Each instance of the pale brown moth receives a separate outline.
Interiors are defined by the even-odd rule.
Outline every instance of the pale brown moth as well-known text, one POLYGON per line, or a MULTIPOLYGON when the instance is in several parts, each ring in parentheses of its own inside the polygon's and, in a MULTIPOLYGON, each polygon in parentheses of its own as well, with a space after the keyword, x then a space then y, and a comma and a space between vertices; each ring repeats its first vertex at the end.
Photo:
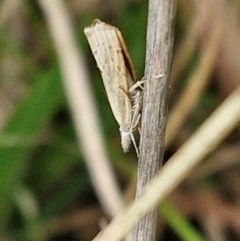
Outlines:
POLYGON ((121 32, 115 27, 95 19, 92 24, 92 25, 84 29, 84 31, 101 74, 107 95, 113 114, 119 125, 120 129, 122 147, 124 152, 128 151, 132 140, 138 156, 138 149, 132 132, 139 128, 140 118, 140 113, 142 102, 142 98, 141 81, 136 82, 136 78, 132 62, 123 39, 121 32))

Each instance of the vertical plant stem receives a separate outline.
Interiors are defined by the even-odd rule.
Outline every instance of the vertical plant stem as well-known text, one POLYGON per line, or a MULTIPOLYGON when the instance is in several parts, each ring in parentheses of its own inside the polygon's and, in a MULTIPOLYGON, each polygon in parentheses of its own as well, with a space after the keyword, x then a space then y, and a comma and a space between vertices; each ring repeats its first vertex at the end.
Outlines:
MULTIPOLYGON (((147 40, 145 66, 145 78, 146 80, 143 97, 143 105, 141 127, 140 154, 138 169, 138 178, 137 183, 136 198, 142 195, 142 193, 146 185, 156 174, 162 164, 166 124, 167 108, 168 104, 167 100, 169 88, 169 79, 172 60, 174 25, 177 1, 175 0, 149 0, 148 22, 147 31, 147 40)), ((152 209, 136 226, 133 233, 133 241, 149 241, 155 240, 155 233, 157 217, 157 209, 152 209)))
POLYGON ((75 41, 74 30, 71 21, 70 14, 67 9, 67 6, 63 0, 39 0, 39 3, 42 8, 44 14, 57 52, 63 77, 63 82, 71 112, 74 125, 80 149, 82 149, 91 178, 93 184, 101 204, 105 212, 113 218, 123 207, 123 201, 112 169, 109 163, 107 155, 103 145, 103 140, 98 121, 97 110, 93 98, 89 80, 80 50, 75 41))

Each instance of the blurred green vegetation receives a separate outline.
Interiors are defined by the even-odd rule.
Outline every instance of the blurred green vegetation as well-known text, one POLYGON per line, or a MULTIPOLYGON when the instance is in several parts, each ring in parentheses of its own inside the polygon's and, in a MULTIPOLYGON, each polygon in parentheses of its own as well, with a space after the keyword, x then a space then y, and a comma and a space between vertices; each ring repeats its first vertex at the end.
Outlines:
MULTIPOLYGON (((8 116, 0 135, 0 239, 21 240, 50 240, 39 231, 43 223, 71 210, 72 205, 81 207, 86 201, 89 191, 94 195, 94 190, 92 192, 90 179, 77 144, 62 85, 61 74, 58 65, 54 48, 43 16, 37 2, 25 1, 15 21, 22 21, 23 26, 19 26, 27 29, 14 29, 6 23, 1 25, 0 50, 2 62, 8 58, 21 68, 20 74, 14 80, 1 73, 2 83, 13 84, 12 88, 20 88, 22 83, 24 90, 19 96, 8 116), (27 35, 20 39, 18 34, 22 34, 22 30, 27 35)), ((114 139, 119 138, 117 125, 113 117, 108 103, 104 93, 101 78, 90 54, 89 48, 82 31, 98 14, 89 11, 88 15, 81 14, 74 22, 79 46, 84 48, 91 70, 92 85, 100 114, 102 126, 109 146, 113 145, 117 151, 112 151, 113 147, 108 147, 116 160, 116 166, 122 166, 123 155, 119 146, 114 144, 114 139)), ((137 11, 133 11, 135 6, 130 7, 126 5, 123 9, 126 21, 119 23, 119 28, 122 29, 138 71, 138 75, 141 76, 144 57, 144 41, 146 12, 145 5, 137 4, 137 11), (136 29, 133 37, 132 28, 136 29), (128 22, 132 22, 131 27, 128 22)), ((126 165, 128 171, 133 165, 126 165)), ((116 24, 121 22, 116 16, 116 24)))

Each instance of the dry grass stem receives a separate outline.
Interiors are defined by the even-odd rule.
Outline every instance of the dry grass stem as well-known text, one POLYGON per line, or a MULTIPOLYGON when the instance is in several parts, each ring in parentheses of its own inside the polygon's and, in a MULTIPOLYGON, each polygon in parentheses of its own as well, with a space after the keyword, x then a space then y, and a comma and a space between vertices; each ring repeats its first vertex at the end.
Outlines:
POLYGON ((194 167, 217 147, 231 132, 240 122, 240 88, 237 88, 217 109, 201 126, 192 136, 172 157, 158 174, 152 181, 145 190, 142 196, 115 218, 106 229, 101 232, 93 241, 117 241, 124 237, 125 234, 129 232, 136 223, 153 208, 157 206, 160 202, 176 188, 178 184, 186 178, 194 167))
POLYGON ((115 216, 123 207, 123 202, 118 187, 105 150, 103 144, 104 143, 98 121, 97 111, 94 102, 91 89, 89 85, 90 81, 87 74, 82 55, 74 39, 73 28, 70 19, 70 15, 67 11, 66 7, 61 0, 39 0, 43 10, 56 48, 60 63, 63 76, 64 86, 70 107, 75 128, 79 144, 82 148, 95 190, 103 208, 111 217, 115 216))
MULTIPOLYGON (((136 199, 141 196, 146 185, 156 174, 162 164, 164 149, 165 131, 166 127, 168 103, 169 83, 171 66, 172 62, 173 41, 177 0, 171 0, 167 1, 163 0, 150 0, 148 14, 147 37, 144 79, 147 79, 144 87, 141 125, 140 154, 138 165, 138 172, 136 194, 136 199)), ((134 229, 133 234, 133 241, 150 241, 155 240, 157 216, 157 210, 153 209, 142 219, 138 223, 134 229)))

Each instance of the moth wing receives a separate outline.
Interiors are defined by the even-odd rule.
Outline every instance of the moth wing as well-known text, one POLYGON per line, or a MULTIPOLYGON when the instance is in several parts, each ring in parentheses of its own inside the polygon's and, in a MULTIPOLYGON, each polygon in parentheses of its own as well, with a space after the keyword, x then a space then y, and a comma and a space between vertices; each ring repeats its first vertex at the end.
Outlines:
POLYGON ((121 46, 124 59, 125 63, 125 65, 129 74, 131 78, 130 80, 129 78, 130 83, 129 84, 130 87, 133 85, 136 80, 136 74, 133 66, 134 66, 126 45, 122 35, 120 31, 119 32, 118 28, 116 32, 119 40, 119 42, 121 46))
POLYGON ((129 73, 132 79, 132 72, 131 75, 126 67, 126 58, 128 64, 129 62, 131 66, 131 62, 130 57, 126 57, 126 47, 124 42, 118 29, 99 20, 94 20, 92 25, 84 29, 84 32, 87 38, 96 61, 102 76, 105 88, 111 108, 116 119, 119 125, 125 128, 131 125, 131 103, 130 99, 128 95, 129 83, 129 73))

